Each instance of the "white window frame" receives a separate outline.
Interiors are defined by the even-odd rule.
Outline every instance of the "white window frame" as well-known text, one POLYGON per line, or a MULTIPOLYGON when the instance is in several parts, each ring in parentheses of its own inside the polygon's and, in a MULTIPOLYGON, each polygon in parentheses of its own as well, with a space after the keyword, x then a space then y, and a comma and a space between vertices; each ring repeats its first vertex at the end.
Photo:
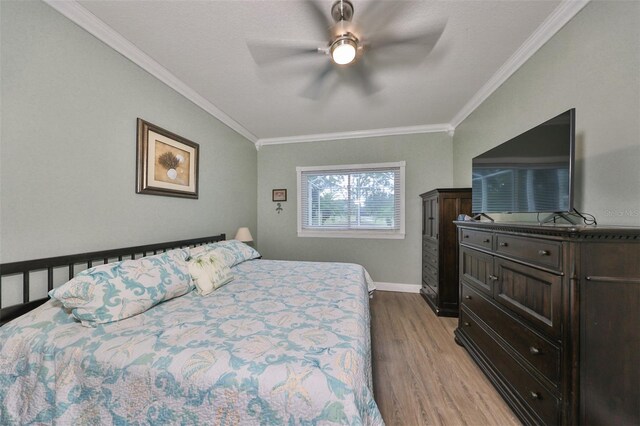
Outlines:
POLYGON ((363 164, 355 164, 324 166, 318 166, 296 167, 297 181, 297 233, 298 237, 350 238, 404 239, 405 237, 405 175, 406 161, 379 163, 363 164), (313 171, 325 171, 329 172, 334 170, 359 169, 392 168, 399 167, 400 181, 400 225, 399 230, 374 230, 370 229, 364 230, 310 230, 302 228, 302 172, 313 171))

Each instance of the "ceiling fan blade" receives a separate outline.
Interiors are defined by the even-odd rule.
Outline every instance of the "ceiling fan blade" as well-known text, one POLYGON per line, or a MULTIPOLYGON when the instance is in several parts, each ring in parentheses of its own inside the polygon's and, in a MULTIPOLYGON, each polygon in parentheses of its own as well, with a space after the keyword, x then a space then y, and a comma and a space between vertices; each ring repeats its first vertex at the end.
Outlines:
POLYGON ((379 49, 389 47, 395 47, 399 45, 418 45, 428 49, 427 53, 431 51, 435 46, 443 33, 446 26, 446 21, 442 21, 431 27, 428 31, 402 36, 385 36, 373 37, 365 44, 365 48, 370 49, 379 49))
POLYGON ((305 2, 314 15, 314 19, 318 28, 322 30, 326 34, 333 25, 334 23, 326 13, 330 8, 326 7, 317 0, 305 0, 305 2))
POLYGON ((288 59, 308 56, 319 56, 319 54, 326 54, 326 49, 319 47, 323 43, 304 43, 288 41, 275 42, 248 41, 247 46, 255 62, 259 65, 266 65, 283 60, 288 59))
POLYGON ((378 92, 380 88, 373 80, 371 68, 367 67, 364 61, 360 61, 351 67, 356 74, 365 94, 368 96, 378 92))
POLYGON ((317 100, 322 94, 324 83, 329 73, 335 68, 331 62, 327 62, 325 66, 316 76, 311 82, 300 94, 300 96, 313 100, 317 100))
POLYGON ((362 12, 357 15, 357 20, 360 27, 366 29, 367 33, 372 34, 379 32, 383 32, 388 28, 393 25, 396 18, 404 13, 408 8, 411 2, 405 1, 371 0, 362 12))

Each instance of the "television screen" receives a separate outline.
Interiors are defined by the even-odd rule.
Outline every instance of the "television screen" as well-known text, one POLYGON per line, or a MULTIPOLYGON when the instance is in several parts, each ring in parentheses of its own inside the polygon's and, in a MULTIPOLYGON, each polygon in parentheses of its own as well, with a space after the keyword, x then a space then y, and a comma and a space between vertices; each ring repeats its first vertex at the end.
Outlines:
POLYGON ((484 153, 472 159, 472 209, 474 213, 557 212, 568 212, 573 210, 572 189, 574 153, 575 109, 571 109, 484 153))

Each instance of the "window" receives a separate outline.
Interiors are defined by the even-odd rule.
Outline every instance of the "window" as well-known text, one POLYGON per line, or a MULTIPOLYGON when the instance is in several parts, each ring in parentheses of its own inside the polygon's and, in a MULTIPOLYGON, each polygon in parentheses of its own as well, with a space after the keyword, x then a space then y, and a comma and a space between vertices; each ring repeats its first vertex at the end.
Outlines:
POLYGON ((403 239, 405 234, 404 219, 404 185, 405 163, 404 162, 356 165, 297 167, 298 189, 298 236, 305 237, 391 238, 403 239))

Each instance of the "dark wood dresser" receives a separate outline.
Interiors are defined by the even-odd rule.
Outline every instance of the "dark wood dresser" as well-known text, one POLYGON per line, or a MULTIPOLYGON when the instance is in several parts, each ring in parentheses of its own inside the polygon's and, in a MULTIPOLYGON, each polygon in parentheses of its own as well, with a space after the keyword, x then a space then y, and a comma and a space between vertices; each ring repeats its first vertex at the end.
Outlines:
POLYGON ((494 224, 482 222, 457 222, 460 247, 460 315, 456 338, 467 350, 524 424, 640 425, 640 228, 513 224, 494 224))
POLYGON ((458 316, 458 247, 456 233, 456 227, 453 222, 459 214, 471 214, 471 188, 451 188, 449 189, 437 189, 421 194, 422 202, 422 283, 421 294, 438 316, 458 316))

